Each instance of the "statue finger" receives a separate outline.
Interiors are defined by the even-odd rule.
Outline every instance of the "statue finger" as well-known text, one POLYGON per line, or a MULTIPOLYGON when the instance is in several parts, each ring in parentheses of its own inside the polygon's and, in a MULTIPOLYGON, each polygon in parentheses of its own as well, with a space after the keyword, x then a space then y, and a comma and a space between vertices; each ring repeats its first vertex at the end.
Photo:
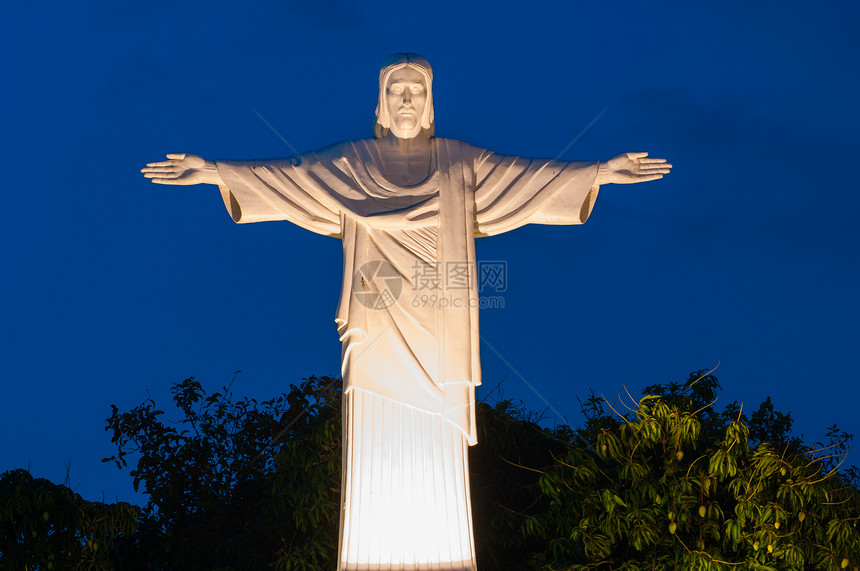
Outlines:
POLYGON ((629 152, 624 154, 628 157, 627 158, 635 160, 636 159, 640 159, 648 156, 648 152, 629 152))
POLYGON ((186 153, 170 153, 165 156, 169 159, 182 160, 186 159, 186 153))
POLYGON ((668 163, 664 163, 662 164, 648 165, 644 165, 639 169, 644 172, 657 171, 664 171, 668 172, 672 167, 672 165, 668 163))
POLYGON ((666 159, 658 158, 643 158, 639 160, 640 164, 653 164, 666 163, 666 159))
POLYGON ((176 164, 174 160, 170 160, 168 161, 161 161, 157 162, 147 163, 146 167, 158 167, 171 166, 176 164))
POLYGON ((172 178, 151 178, 151 183, 170 185, 179 185, 181 184, 178 179, 172 178))

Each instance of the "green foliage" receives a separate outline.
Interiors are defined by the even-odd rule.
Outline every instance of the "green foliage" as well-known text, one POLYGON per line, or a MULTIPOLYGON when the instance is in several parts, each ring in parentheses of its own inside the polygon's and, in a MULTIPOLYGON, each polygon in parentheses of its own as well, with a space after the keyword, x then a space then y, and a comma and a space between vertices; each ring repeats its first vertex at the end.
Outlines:
MULTIPOLYGON (((541 427, 538 416, 506 401, 477 406, 480 445, 470 449, 471 492, 477 555, 481 570, 749 570, 857 569, 860 565, 858 471, 842 467, 852 436, 832 427, 827 442, 808 447, 791 434, 792 415, 777 412, 769 398, 748 418, 736 402, 715 411, 719 382, 707 372, 697 372, 685 382, 646 387, 642 399, 618 410, 593 394, 581 404, 587 420, 580 429, 541 427)), ((173 386, 172 396, 181 418, 169 422, 151 399, 125 413, 114 407, 107 424, 118 454, 104 460, 126 469, 130 456, 137 460, 130 471, 135 487, 142 486, 149 499, 145 509, 85 501, 68 489, 17 471, 0 475, 0 556, 2 569, 130 569, 134 570, 259 569, 329 571, 335 567, 340 495, 342 388, 338 379, 312 377, 276 398, 263 402, 234 398, 229 387, 209 395, 193 377, 173 386)))
POLYGON ((477 408, 477 422, 479 433, 479 445, 469 449, 472 509, 477 559, 481 569, 526 569, 531 553, 544 551, 545 543, 541 538, 521 533, 523 521, 536 517, 550 506, 548 499, 541 496, 538 485, 541 472, 533 468, 547 465, 553 461, 553 452, 563 452, 565 446, 553 437, 547 429, 540 427, 533 415, 507 400, 501 400, 493 406, 481 403, 477 408))
POLYGON ((736 403, 718 415, 711 407, 719 386, 714 376, 695 372, 684 386, 673 384, 650 387, 634 408, 616 416, 604 410, 604 403, 592 396, 584 406, 588 421, 579 436, 591 445, 584 447, 571 440, 564 454, 540 478, 541 491, 552 503, 541 515, 523 523, 524 532, 542 538, 549 547, 547 570, 611 569, 835 569, 860 565, 860 534, 856 528, 860 507, 855 470, 837 473, 835 461, 846 453, 850 435, 831 430, 831 444, 812 449, 789 437, 791 416, 774 413, 769 398, 747 424, 736 403), (758 435, 751 446, 750 433, 758 435))
POLYGON ((233 401, 229 386, 208 396, 198 381, 190 378, 172 387, 173 401, 184 417, 176 423, 166 422, 151 399, 123 414, 115 406, 105 428, 112 431, 118 454, 106 460, 125 468, 129 453, 139 457, 135 468, 130 471, 136 489, 142 482, 149 497, 140 531, 128 549, 135 553, 136 569, 261 569, 271 566, 285 570, 332 568, 337 543, 340 447, 341 387, 337 379, 311 377, 288 393, 261 403, 245 398, 233 401))
POLYGON ((327 571, 335 567, 338 538, 342 448, 342 385, 338 379, 312 377, 289 394, 290 411, 287 417, 290 429, 277 458, 272 500, 265 508, 274 514, 282 512, 291 515, 295 527, 291 536, 281 535, 284 539, 274 566, 285 571, 327 571))
POLYGON ((2 569, 41 569, 110 570, 121 566, 122 555, 117 552, 117 545, 135 532, 140 509, 124 502, 111 505, 84 500, 66 486, 54 484, 47 480, 34 478, 24 470, 14 470, 0 474, 0 560, 2 569))

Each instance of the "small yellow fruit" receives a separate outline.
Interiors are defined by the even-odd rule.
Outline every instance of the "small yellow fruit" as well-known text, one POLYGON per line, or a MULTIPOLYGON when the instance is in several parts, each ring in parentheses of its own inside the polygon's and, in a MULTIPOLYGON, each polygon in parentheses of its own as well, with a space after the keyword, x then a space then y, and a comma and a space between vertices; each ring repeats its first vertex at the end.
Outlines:
POLYGON ((36 530, 32 530, 31 532, 31 536, 34 538, 37 537, 37 532, 36 530))
POLYGON ((772 553, 774 548, 773 548, 772 544, 769 544, 767 547, 768 552, 771 553, 772 553))
POLYGON ((754 551, 758 551, 759 549, 759 544, 756 540, 753 544, 753 547, 754 551))
POLYGON ((849 560, 846 558, 844 558, 841 562, 841 568, 847 568, 849 564, 849 560))
POLYGON ((677 461, 681 461, 683 459, 684 455, 683 451, 679 450, 680 451, 677 451, 675 456, 677 461))
POLYGON ((781 524, 780 523, 779 521, 776 521, 774 524, 775 529, 779 529, 781 524))
POLYGON ((805 520, 806 516, 805 512, 801 511, 800 511, 797 516, 800 523, 801 521, 801 523, 805 520))
POLYGON ((606 444, 602 444, 600 447, 600 452, 605 455, 607 450, 607 446, 606 444))
POLYGON ((48 521, 50 516, 48 511, 44 511, 42 515, 44 521, 46 522, 48 521))
POLYGON ((787 473, 785 468, 783 467, 781 468, 780 469, 780 474, 781 476, 785 476, 786 474, 787 473))
POLYGON ((700 505, 698 509, 698 513, 700 517, 704 518, 706 514, 706 508, 704 505, 700 505))
POLYGON ((668 529, 670 534, 675 534, 677 528, 677 524, 675 522, 671 522, 669 525, 668 529))
POLYGON ((669 517, 670 521, 675 519, 675 515, 674 511, 670 511, 668 514, 668 519, 669 517))
POLYGON ((655 498, 655 503, 660 503, 662 498, 661 497, 658 493, 655 498))

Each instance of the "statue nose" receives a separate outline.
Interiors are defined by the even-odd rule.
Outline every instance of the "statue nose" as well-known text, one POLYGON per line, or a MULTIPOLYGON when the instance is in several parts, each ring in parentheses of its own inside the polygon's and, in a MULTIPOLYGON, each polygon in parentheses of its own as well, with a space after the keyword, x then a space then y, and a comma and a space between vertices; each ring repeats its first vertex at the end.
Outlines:
POLYGON ((407 89, 407 90, 404 91, 403 99, 404 103, 411 103, 412 98, 411 97, 411 91, 407 89))

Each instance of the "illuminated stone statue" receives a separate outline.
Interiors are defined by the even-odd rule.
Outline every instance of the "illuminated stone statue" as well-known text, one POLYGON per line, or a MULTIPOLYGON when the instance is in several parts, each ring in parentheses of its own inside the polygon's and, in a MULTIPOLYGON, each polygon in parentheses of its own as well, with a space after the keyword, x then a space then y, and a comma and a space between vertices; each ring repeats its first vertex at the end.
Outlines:
POLYGON ((581 224, 588 218, 601 185, 655 180, 670 172, 671 164, 643 153, 626 153, 604 163, 560 161, 503 156, 461 141, 434 137, 431 66, 417 54, 396 54, 382 65, 374 138, 339 143, 321 150, 275 161, 208 161, 192 154, 169 154, 166 161, 150 163, 141 171, 155 183, 181 185, 204 183, 218 185, 228 211, 237 223, 287 220, 313 232, 342 239, 344 256, 343 287, 336 319, 342 343, 342 373, 345 385, 344 452, 339 570, 432 570, 473 571, 475 567, 467 456, 468 446, 476 444, 475 387, 480 384, 477 283, 474 238, 499 234, 527 224, 581 224))

